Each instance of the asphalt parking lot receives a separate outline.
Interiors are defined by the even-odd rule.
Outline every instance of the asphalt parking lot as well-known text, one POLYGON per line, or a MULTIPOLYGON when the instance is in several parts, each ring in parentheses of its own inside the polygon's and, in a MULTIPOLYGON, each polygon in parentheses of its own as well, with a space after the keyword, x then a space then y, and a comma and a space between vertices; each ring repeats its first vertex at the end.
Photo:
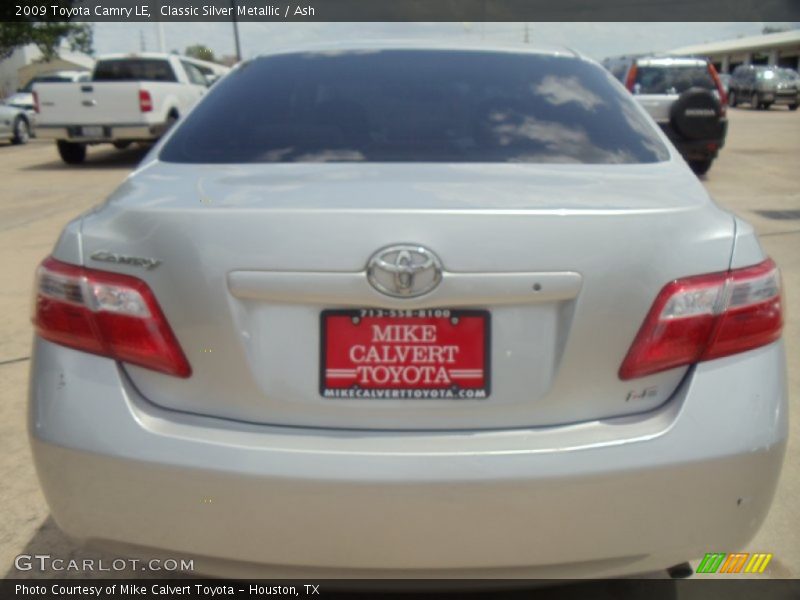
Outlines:
MULTIPOLYGON (((14 567, 14 557, 20 554, 47 554, 64 558, 99 557, 98 553, 78 549, 55 527, 39 488, 27 443, 25 416, 31 333, 29 321, 30 290, 36 265, 48 254, 64 224, 106 197, 125 177, 145 153, 139 149, 120 151, 104 147, 91 149, 87 163, 75 168, 62 164, 52 144, 35 141, 23 147, 0 143, 0 257, 4 284, 0 290, 0 476, 4 484, 0 489, 0 577, 43 576, 36 572, 18 572, 14 567)), ((783 270, 787 322, 783 333, 788 348, 791 432, 787 456, 775 503, 762 529, 746 551, 773 553, 774 557, 765 576, 780 578, 800 578, 800 423, 796 405, 800 399, 800 113, 777 108, 769 111, 731 109, 728 142, 717 161, 703 181, 716 201, 754 224, 766 249, 783 270)), ((139 573, 117 572, 97 576, 135 576, 139 573)), ((84 576, 74 572, 56 572, 53 576, 84 576)), ((709 552, 738 550, 733 548, 709 548, 709 552)))

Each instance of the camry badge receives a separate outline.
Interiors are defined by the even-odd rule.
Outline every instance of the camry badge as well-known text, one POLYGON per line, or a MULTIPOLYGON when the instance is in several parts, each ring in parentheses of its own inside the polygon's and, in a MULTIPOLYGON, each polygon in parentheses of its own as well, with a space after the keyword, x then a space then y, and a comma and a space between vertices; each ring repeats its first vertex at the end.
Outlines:
POLYGON ((99 250, 90 255, 90 259, 97 261, 128 265, 136 267, 141 267, 150 270, 155 268, 161 264, 160 260, 152 258, 129 256, 110 252, 103 250, 99 250))

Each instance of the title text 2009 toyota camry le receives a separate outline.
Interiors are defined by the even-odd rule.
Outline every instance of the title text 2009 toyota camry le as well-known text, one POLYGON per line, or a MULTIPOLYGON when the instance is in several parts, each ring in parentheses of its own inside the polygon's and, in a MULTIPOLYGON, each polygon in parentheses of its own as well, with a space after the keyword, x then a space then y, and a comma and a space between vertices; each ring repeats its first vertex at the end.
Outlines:
POLYGON ((104 204, 70 223, 37 273, 29 424, 36 467, 55 521, 71 537, 129 552, 200 557, 196 567, 208 573, 250 576, 566 577, 623 575, 664 569, 714 550, 735 551, 750 541, 769 509, 788 437, 780 275, 747 224, 716 206, 672 146, 621 85, 595 63, 571 53, 387 45, 338 47, 268 55, 245 63, 216 85, 104 204))

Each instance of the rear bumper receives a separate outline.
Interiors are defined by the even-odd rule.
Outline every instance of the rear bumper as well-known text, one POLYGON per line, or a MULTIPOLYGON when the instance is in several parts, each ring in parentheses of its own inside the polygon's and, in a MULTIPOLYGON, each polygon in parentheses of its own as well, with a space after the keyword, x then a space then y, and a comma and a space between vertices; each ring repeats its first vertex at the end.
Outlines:
POLYGON ((196 571, 241 577, 263 576, 554 577, 615 576, 656 570, 714 551, 739 550, 756 532, 768 511, 779 475, 788 431, 784 349, 782 342, 740 355, 697 365, 670 402, 646 414, 568 426, 513 431, 425 433, 363 432, 257 426, 160 410, 141 398, 114 362, 36 340, 32 365, 29 424, 36 469, 56 523, 71 537, 149 558, 165 553, 194 558, 196 571))
POLYGON ((727 134, 728 124, 727 118, 722 123, 722 133, 720 137, 713 139, 691 140, 685 138, 676 132, 673 126, 668 122, 658 122, 661 128, 673 144, 678 150, 685 160, 704 160, 716 158, 720 150, 724 145, 727 134))
POLYGON ((79 143, 109 143, 120 140, 146 141, 158 139, 164 132, 167 127, 165 123, 158 123, 154 124, 131 124, 109 125, 97 125, 103 128, 103 136, 87 136, 81 135, 81 126, 65 125, 38 125, 37 130, 37 137, 43 139, 64 140, 79 143))
POLYGON ((798 104, 798 94, 764 93, 766 94, 762 94, 763 101, 775 105, 793 105, 798 104))
POLYGON ((788 105, 797 104, 800 98, 800 94, 794 93, 778 92, 775 90, 765 90, 735 91, 738 97, 738 103, 752 104, 752 94, 756 95, 758 103, 763 103, 773 105, 788 105))

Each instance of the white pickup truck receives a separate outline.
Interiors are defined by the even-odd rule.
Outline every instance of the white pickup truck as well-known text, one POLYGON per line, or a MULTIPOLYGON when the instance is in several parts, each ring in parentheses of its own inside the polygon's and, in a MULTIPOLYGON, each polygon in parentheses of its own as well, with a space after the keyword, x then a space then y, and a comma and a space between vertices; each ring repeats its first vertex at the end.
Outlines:
POLYGON ((173 54, 142 53, 133 55, 108 55, 98 59, 90 81, 68 84, 35 84, 34 89, 35 108, 38 114, 37 125, 37 137, 56 140, 60 156, 67 164, 79 164, 85 160, 87 144, 110 143, 121 149, 135 142, 151 142, 157 139, 205 93, 213 78, 219 76, 226 68, 173 54))

